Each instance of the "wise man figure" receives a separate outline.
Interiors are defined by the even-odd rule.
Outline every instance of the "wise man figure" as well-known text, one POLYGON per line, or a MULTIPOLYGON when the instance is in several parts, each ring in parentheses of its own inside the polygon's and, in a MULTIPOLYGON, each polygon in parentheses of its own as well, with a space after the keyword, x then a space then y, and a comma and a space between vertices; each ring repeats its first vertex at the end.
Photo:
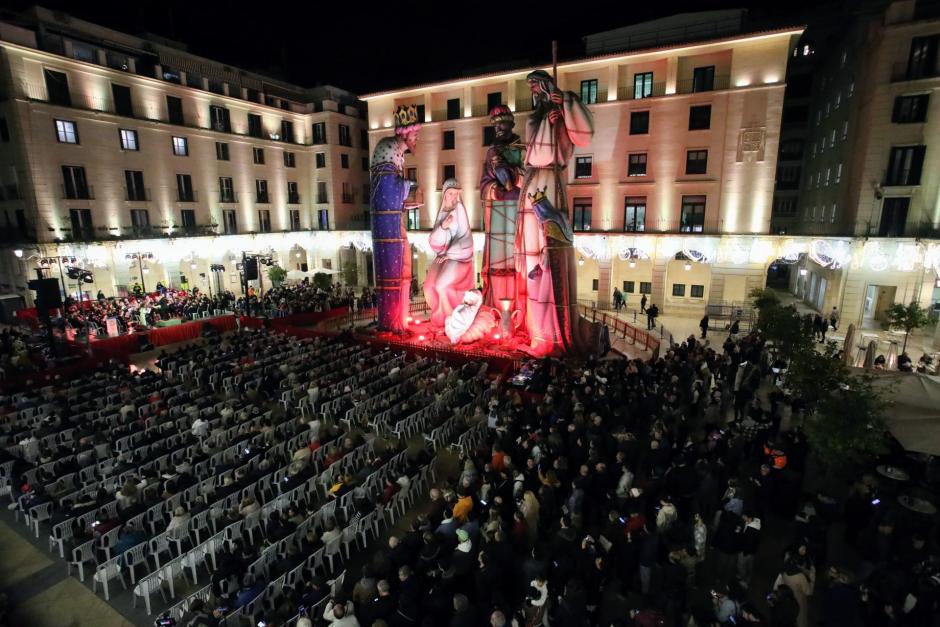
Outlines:
POLYGON ((423 289, 426 302, 430 311, 430 321, 433 326, 443 327, 448 316, 462 303, 465 293, 473 288, 474 277, 473 266, 473 240, 467 213, 461 199, 459 183, 452 177, 443 182, 442 202, 429 238, 430 247, 436 254, 436 258, 428 270, 423 289))
MULTIPOLYGON (((500 300, 516 300, 516 273, 514 253, 518 202, 524 171, 525 146, 519 136, 512 131, 515 125, 513 112, 508 106, 501 104, 493 107, 490 112, 490 118, 494 131, 494 139, 485 156, 480 184, 483 206, 485 239, 481 272, 483 284, 484 302, 487 306, 500 307, 500 300)), ((513 309, 518 309, 519 305, 514 303, 513 309)))
POLYGON ((405 201, 414 183, 405 177, 403 170, 404 156, 407 151, 414 151, 421 126, 417 119, 417 106, 399 106, 395 116, 395 135, 379 140, 374 150, 371 168, 371 205, 373 252, 376 286, 378 317, 378 330, 399 333, 404 332, 408 310, 412 274, 411 267, 412 258, 405 225, 405 201))
POLYGON ((568 216, 565 183, 565 170, 576 148, 589 145, 593 134, 593 120, 590 112, 574 93, 560 91, 546 71, 537 70, 526 76, 536 105, 526 124, 526 167, 518 208, 516 239, 516 257, 518 301, 524 304, 524 319, 529 338, 529 351, 538 355, 563 355, 586 356, 599 353, 601 326, 581 318, 577 310, 577 268, 574 249, 574 236, 568 216))

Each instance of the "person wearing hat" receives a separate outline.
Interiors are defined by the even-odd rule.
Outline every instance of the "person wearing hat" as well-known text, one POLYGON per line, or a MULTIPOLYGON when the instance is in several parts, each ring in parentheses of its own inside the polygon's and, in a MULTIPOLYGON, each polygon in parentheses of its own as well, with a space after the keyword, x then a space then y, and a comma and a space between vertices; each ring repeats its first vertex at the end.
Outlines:
POLYGON ((442 201, 429 237, 429 245, 436 254, 435 260, 428 270, 424 285, 424 295, 430 311, 430 321, 433 326, 443 327, 446 319, 462 301, 465 293, 473 288, 473 240, 468 217, 460 196, 461 187, 456 179, 449 178, 443 182, 442 201))

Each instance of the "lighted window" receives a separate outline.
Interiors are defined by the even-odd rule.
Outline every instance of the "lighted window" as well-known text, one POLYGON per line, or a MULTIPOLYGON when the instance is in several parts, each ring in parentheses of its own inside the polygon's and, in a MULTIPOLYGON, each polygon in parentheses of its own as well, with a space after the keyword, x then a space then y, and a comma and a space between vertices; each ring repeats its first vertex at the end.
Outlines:
POLYGON ((590 231, 592 224, 592 198, 575 198, 573 202, 573 231, 590 231))
POLYGON ((624 204, 624 232, 645 232, 646 197, 626 197, 624 204))
POLYGON ((123 150, 134 151, 138 151, 139 149, 138 136, 137 131, 128 129, 120 129, 120 136, 121 146, 123 150))
POLYGON ((592 104, 597 102, 598 90, 598 79, 582 80, 580 84, 581 90, 581 101, 585 104, 592 104))
POLYGON ((706 197, 703 195, 682 196, 680 218, 680 232, 686 232, 701 233, 704 229, 704 219, 706 204, 706 197))
POLYGON ((647 153, 631 153, 628 158, 628 176, 647 176, 647 153))
POLYGON ((643 73, 638 73, 634 75, 634 98, 639 99, 652 96, 653 86, 653 72, 647 72, 643 73))
POLYGON ((579 179, 588 178, 592 178, 593 160, 591 156, 578 156, 575 161, 575 178, 579 179))
POLYGON ((842 169, 842 163, 839 163, 836 169, 834 181, 835 183, 839 183, 841 179, 842 169))
POLYGON ((177 156, 188 156, 188 142, 187 138, 183 137, 172 137, 173 154, 177 156))
POLYGON ((78 144, 79 142, 76 123, 72 121, 62 120, 56 120, 55 125, 57 134, 57 138, 60 143, 65 143, 78 144))

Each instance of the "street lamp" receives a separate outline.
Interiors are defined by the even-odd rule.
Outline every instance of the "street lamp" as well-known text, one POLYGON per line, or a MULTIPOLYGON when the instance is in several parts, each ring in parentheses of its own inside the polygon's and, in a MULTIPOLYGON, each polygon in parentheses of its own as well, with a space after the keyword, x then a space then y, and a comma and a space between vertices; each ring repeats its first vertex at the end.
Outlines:
POLYGON ((139 269, 142 290, 145 295, 147 292, 144 277, 145 272, 149 272, 149 268, 145 268, 144 265, 143 260, 152 260, 154 257, 152 253, 148 252, 133 252, 125 254, 125 258, 129 260, 135 260, 138 265, 139 269))

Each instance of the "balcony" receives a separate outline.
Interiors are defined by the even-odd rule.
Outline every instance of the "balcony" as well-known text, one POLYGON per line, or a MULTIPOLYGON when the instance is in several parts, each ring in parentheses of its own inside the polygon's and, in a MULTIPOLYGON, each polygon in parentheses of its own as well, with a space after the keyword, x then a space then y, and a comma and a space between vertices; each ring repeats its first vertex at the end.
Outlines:
POLYGON ((125 188, 125 197, 126 201, 134 201, 139 202, 146 201, 150 201, 152 198, 149 188, 125 188))
POLYGON ((218 235, 218 224, 198 224, 196 225, 184 225, 173 231, 173 235, 177 237, 182 236, 193 237, 218 235))
POLYGON ((237 192, 230 190, 220 190, 217 192, 218 202, 223 203, 238 203, 238 196, 237 192))
POLYGON ((265 204, 270 203, 269 196, 267 192, 262 193, 258 192, 256 195, 256 203, 265 204))
POLYGON ((177 202, 193 203, 198 202, 198 193, 194 190, 178 190, 177 197, 177 202))
POLYGON ((730 75, 726 74, 714 76, 711 82, 701 80, 696 82, 694 78, 678 80, 676 86, 676 93, 683 94, 704 92, 728 89, 730 84, 730 75))
POLYGON ((64 185, 61 185, 62 199, 79 200, 91 200, 95 198, 93 186, 88 186, 64 185))
POLYGON ((891 82, 901 82, 940 77, 940 67, 935 67, 932 69, 917 67, 911 67, 907 61, 892 64, 891 77, 891 82))
POLYGON ((296 192, 289 192, 287 198, 287 204, 300 204, 301 202, 300 198, 300 194, 296 192))
POLYGON ((617 100, 630 100, 664 96, 666 84, 665 81, 652 82, 650 95, 644 95, 639 98, 636 97, 636 87, 632 84, 626 84, 618 86, 617 100))

